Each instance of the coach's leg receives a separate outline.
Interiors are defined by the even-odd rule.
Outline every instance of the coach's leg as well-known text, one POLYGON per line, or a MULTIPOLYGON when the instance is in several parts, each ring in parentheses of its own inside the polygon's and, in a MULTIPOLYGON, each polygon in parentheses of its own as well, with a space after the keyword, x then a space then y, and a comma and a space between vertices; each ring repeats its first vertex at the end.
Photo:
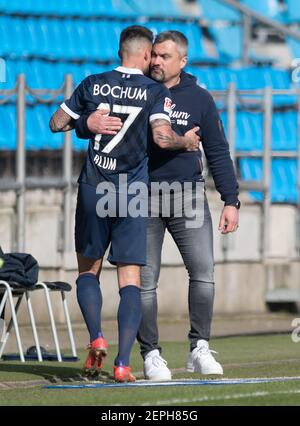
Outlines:
MULTIPOLYGON (((211 217, 206 197, 200 194, 201 199, 199 204, 202 211, 198 218, 195 218, 195 225, 190 226, 193 219, 187 218, 183 215, 182 217, 173 217, 168 222, 168 229, 178 247, 189 275, 189 293, 188 300, 189 304, 190 326, 189 338, 192 351, 196 347, 199 340, 209 340, 211 327, 214 297, 214 271, 213 248, 213 234, 211 217)), ((187 205, 191 205, 187 197, 191 202, 195 200, 195 191, 185 192, 185 195, 187 205)))
POLYGON ((151 351, 157 349, 160 351, 162 350, 158 344, 159 336, 157 322, 157 285, 159 277, 161 262, 161 252, 166 226, 164 220, 158 217, 149 217, 147 220, 147 265, 141 268, 141 292, 142 318, 137 337, 140 344, 141 352, 143 359, 151 351))
POLYGON ((128 367, 130 363, 130 354, 134 343, 141 318, 140 278, 140 266, 136 265, 125 265, 117 264, 118 272, 118 276, 120 300, 117 317, 118 322, 119 340, 119 351, 114 364, 119 367, 126 366, 128 367))

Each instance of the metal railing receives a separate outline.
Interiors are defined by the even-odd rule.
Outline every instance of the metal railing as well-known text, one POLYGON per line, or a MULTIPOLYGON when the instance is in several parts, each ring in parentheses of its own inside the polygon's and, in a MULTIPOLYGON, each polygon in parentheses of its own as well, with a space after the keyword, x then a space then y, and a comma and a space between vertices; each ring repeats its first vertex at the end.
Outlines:
MULTIPOLYGON (((63 252, 70 252, 72 247, 71 212, 71 203, 73 179, 72 178, 72 137, 71 132, 64 132, 63 157, 63 175, 56 179, 46 179, 27 178, 25 174, 26 166, 25 131, 26 103, 26 94, 30 95, 41 104, 46 104, 57 103, 58 96, 63 95, 66 99, 71 95, 73 88, 73 79, 71 74, 66 74, 63 86, 58 89, 49 90, 39 89, 33 90, 26 85, 25 74, 20 74, 17 78, 17 82, 15 88, 8 90, 0 90, 0 106, 9 101, 15 94, 17 98, 16 107, 17 133, 16 162, 16 181, 3 179, 0 180, 0 190, 4 191, 11 190, 16 191, 16 223, 17 229, 15 245, 15 249, 23 253, 25 249, 26 232, 25 219, 25 204, 26 190, 36 188, 56 188, 64 190, 63 215, 64 218, 63 223, 64 228, 63 233, 63 252)), ((49 132, 49 138, 51 138, 50 130, 49 132)))
MULTIPOLYGON (((225 99, 227 114, 227 132, 231 153, 234 163, 240 158, 262 158, 263 164, 263 178, 261 182, 240 182, 241 190, 251 190, 262 191, 264 201, 260 203, 262 211, 260 239, 261 260, 265 262, 269 255, 270 229, 270 216, 271 198, 270 194, 271 180, 271 166, 272 158, 280 157, 285 158, 296 158, 299 166, 300 163, 300 89, 276 90, 267 87, 262 90, 237 90, 232 82, 226 90, 211 92, 216 99, 225 99), (284 95, 297 96, 298 101, 297 108, 298 113, 297 117, 298 141, 298 151, 275 151, 271 149, 273 104, 272 106, 272 98, 277 95, 284 95), (252 97, 254 95, 261 98, 257 101, 264 117, 263 132, 264 138, 262 151, 235 151, 236 127, 236 112, 238 100, 245 96, 252 97)), ((67 253, 72 251, 73 230, 71 228, 71 204, 73 188, 76 181, 72 174, 72 132, 64 132, 63 157, 63 174, 57 178, 30 178, 25 175, 26 160, 25 137, 26 93, 41 103, 57 103, 57 97, 63 95, 67 98, 71 95, 73 85, 71 74, 66 75, 63 86, 56 90, 32 90, 26 85, 25 76, 21 74, 17 79, 17 83, 14 89, 0 91, 0 106, 9 101, 11 97, 16 96, 17 116, 16 178, 15 180, 0 179, 0 191, 16 190, 16 203, 15 207, 17 231, 15 245, 15 249, 21 252, 25 249, 26 230, 25 223, 25 199, 27 190, 37 188, 52 188, 61 189, 64 194, 62 208, 63 223, 62 236, 62 252, 67 253)), ((300 166, 298 168, 298 232, 297 248, 300 255, 300 166)), ((49 139, 51 134, 49 129, 49 139)))

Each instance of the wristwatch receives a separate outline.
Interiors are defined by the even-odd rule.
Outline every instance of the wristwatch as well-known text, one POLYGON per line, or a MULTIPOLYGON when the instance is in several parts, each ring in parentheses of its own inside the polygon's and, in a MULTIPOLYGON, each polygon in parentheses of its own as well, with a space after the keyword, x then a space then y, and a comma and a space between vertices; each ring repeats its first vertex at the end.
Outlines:
POLYGON ((232 206, 237 207, 235 208, 239 210, 241 206, 241 202, 238 200, 237 202, 233 203, 225 204, 225 206, 232 206))

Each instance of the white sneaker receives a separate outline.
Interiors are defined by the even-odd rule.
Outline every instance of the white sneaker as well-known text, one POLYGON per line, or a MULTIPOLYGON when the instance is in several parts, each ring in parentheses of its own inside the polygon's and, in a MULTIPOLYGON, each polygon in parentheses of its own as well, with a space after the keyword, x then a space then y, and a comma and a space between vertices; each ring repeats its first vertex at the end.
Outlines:
POLYGON ((144 376, 146 379, 154 381, 171 380, 172 378, 171 372, 167 366, 167 361, 163 359, 160 355, 159 350, 156 349, 149 352, 146 356, 144 362, 144 376))
POLYGON ((205 340, 198 340, 197 346, 193 351, 189 353, 187 364, 187 372, 198 372, 202 374, 210 374, 223 375, 223 369, 220 363, 215 360, 212 353, 218 353, 209 349, 209 343, 205 340))

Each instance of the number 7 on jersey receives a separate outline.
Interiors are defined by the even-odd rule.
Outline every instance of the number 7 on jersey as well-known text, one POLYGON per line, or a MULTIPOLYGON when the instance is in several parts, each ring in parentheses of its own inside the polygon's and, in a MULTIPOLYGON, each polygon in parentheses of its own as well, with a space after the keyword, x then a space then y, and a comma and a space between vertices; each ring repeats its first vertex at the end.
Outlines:
MULTIPOLYGON (((142 109, 142 107, 129 106, 123 105, 114 104, 112 111, 119 114, 128 114, 128 116, 119 132, 115 135, 102 151, 104 153, 110 153, 122 140, 125 134, 138 115, 142 109)), ((99 134, 95 136, 95 140, 94 149, 99 151, 99 143, 103 135, 99 134)), ((96 109, 108 109, 110 108, 109 104, 101 103, 96 109)))

